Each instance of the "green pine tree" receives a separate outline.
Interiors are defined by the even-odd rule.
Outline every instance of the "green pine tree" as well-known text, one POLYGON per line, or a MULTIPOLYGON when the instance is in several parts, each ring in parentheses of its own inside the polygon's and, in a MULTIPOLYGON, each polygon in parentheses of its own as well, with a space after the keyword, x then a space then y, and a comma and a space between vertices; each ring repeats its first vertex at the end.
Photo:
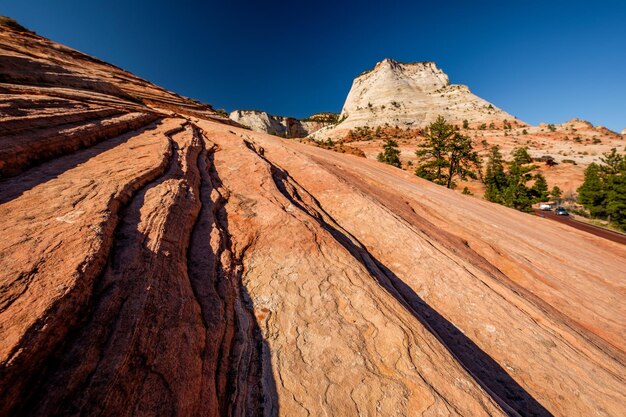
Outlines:
POLYGON ((579 196, 579 201, 589 212, 592 217, 605 218, 623 230, 626 230, 626 158, 621 153, 620 155, 614 147, 610 152, 604 153, 601 159, 602 165, 594 163, 590 164, 585 171, 585 180, 578 190, 579 196))
MULTIPOLYGON (((532 161, 527 149, 523 147, 514 149, 512 161, 508 163, 508 170, 505 172, 505 162, 497 144, 491 148, 483 181, 486 187, 485 199, 522 211, 528 212, 532 211, 532 206, 534 202, 547 200, 549 195, 547 181, 541 173, 532 173, 538 168, 532 161), (528 187, 528 182, 534 180, 533 187, 528 187)), ((551 192, 560 196, 561 192, 559 188, 555 186, 551 192)))
POLYGON ((456 185, 453 178, 457 177, 463 180, 468 178, 476 179, 476 174, 475 167, 480 167, 480 163, 478 155, 473 149, 472 143, 469 137, 456 133, 449 142, 447 155, 448 161, 448 170, 446 184, 446 188, 454 188, 456 185))
POLYGON ((545 178, 540 172, 534 175, 535 182, 531 188, 531 193, 535 202, 538 202, 547 200, 549 195, 547 182, 545 178))
POLYGON ((623 167, 623 165, 626 161, 625 157, 618 153, 616 148, 612 148, 610 152, 602 154, 604 156, 599 158, 604 164, 603 168, 604 172, 610 175, 614 174, 618 174, 623 167))
POLYGON ((416 175, 452 189, 456 186, 454 179, 459 178, 463 180, 469 177, 476 178, 475 167, 479 167, 480 162, 478 155, 473 149, 471 138, 461 134, 455 126, 447 123, 443 117, 439 116, 427 129, 425 143, 421 144, 416 152, 420 162, 415 172, 416 175))
POLYGON ((607 199, 606 210, 608 217, 612 223, 624 230, 626 230, 626 168, 616 174, 610 176, 607 182, 607 191, 606 195, 607 199))
POLYGON ((504 161, 498 145, 494 145, 490 150, 486 171, 483 181, 486 186, 485 197, 488 201, 490 201, 502 204, 503 202, 502 194, 507 185, 507 179, 504 166, 504 161))
POLYGON ((586 168, 584 175, 584 182, 578 189, 579 201, 589 212, 592 217, 604 217, 607 215, 606 206, 606 196, 605 181, 602 168, 599 164, 593 163, 586 168))
POLYGON ((386 139, 383 148, 383 152, 379 153, 377 157, 378 161, 400 168, 401 166, 401 162, 399 158, 400 152, 398 148, 398 143, 395 141, 390 139, 386 139))
POLYGON ((549 197, 550 195, 550 198, 556 201, 559 201, 562 195, 562 191, 559 187, 555 185, 550 192, 549 197))
POLYGON ((446 156, 448 145, 451 139, 455 135, 456 131, 453 125, 447 123, 442 116, 438 116, 435 122, 431 123, 427 129, 425 134, 426 142, 417 146, 420 148, 415 152, 421 162, 415 172, 416 175, 441 185, 445 185, 444 171, 448 166, 448 162, 446 156))
POLYGON ((534 165, 528 165, 533 161, 528 153, 527 148, 516 148, 513 152, 514 160, 510 163, 507 178, 507 185, 503 193, 503 204, 521 211, 532 212, 533 195, 532 190, 526 184, 533 179, 532 171, 537 167, 534 165))

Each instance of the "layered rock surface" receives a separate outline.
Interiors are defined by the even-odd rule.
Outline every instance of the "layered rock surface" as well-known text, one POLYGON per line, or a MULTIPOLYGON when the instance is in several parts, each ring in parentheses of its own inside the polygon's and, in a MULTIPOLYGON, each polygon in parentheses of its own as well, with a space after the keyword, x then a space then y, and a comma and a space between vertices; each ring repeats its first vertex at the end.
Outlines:
POLYGON ((325 127, 335 124, 327 118, 321 117, 316 118, 314 114, 309 120, 300 120, 290 117, 278 116, 270 115, 266 112, 253 110, 236 110, 230 113, 229 118, 238 123, 254 131, 266 133, 286 138, 303 138, 325 127))
POLYGON ((96 415, 215 415, 452 415, 475 416, 514 415, 624 415, 625 335, 625 247, 564 226, 460 195, 375 161, 339 154, 228 125, 207 107, 172 94, 118 69, 34 35, 0 27, 0 55, 7 74, 27 59, 38 63, 30 75, 2 78, 0 140, 11 152, 0 153, 0 393, 0 416, 96 415), (58 75, 73 70, 72 77, 50 76, 52 65, 58 75))

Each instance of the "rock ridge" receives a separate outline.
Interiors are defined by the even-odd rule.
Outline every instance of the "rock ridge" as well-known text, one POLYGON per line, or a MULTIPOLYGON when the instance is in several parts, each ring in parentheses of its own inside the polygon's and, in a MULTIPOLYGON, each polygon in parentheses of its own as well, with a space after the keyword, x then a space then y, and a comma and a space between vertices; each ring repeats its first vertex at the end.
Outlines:
POLYGON ((322 128, 333 125, 333 121, 323 113, 314 115, 304 120, 299 120, 292 117, 279 116, 271 115, 263 111, 253 110, 235 110, 228 115, 230 119, 254 131, 267 133, 285 138, 303 138, 322 128))

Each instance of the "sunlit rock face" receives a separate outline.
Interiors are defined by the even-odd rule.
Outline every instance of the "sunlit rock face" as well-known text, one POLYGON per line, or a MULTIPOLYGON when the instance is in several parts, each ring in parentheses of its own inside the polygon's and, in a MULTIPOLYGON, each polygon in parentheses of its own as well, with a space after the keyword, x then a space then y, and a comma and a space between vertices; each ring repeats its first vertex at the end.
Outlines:
MULTIPOLYGON (((241 128, 204 105, 177 95, 108 64, 28 32, 0 25, 0 316, 0 416, 326 416, 518 416, 625 416, 624 365, 624 246, 564 226, 454 192, 387 165, 241 128)), ((392 74, 411 73, 412 89, 426 96, 452 88, 434 65, 406 66, 385 62, 377 69, 392 74)))
POLYGON ((472 94, 466 86, 450 84, 447 75, 432 62, 425 62, 404 64, 390 59, 385 59, 369 71, 356 78, 347 97, 341 113, 345 126, 354 125, 365 125, 376 126, 384 124, 398 125, 423 126, 435 120, 440 114, 453 123, 462 123, 463 119, 475 123, 507 120, 512 121, 513 117, 484 100, 472 94))
MULTIPOLYGON (((300 120, 290 117, 279 116, 271 115, 263 111, 251 110, 236 110, 230 113, 229 118, 245 127, 257 132, 261 132, 285 138, 303 138, 325 127, 335 124, 323 115, 333 115, 328 113, 312 116, 306 120, 300 120)), ((336 119, 336 113, 333 118, 336 119)))
POLYGON ((471 126, 494 123, 500 127, 506 121, 524 126, 524 123, 490 103, 471 93, 467 86, 450 84, 448 76, 432 62, 401 63, 388 58, 376 64, 373 69, 367 71, 355 78, 342 110, 339 125, 326 128, 312 135, 315 138, 336 137, 352 128, 365 126, 374 127, 386 125, 413 128, 421 128, 432 122, 441 114, 450 122, 461 126, 466 119, 471 126))

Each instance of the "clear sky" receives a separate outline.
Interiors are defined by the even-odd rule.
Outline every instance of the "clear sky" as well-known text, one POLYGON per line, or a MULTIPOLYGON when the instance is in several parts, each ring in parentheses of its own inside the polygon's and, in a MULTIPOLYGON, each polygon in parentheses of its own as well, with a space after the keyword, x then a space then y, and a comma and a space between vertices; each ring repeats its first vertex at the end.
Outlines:
POLYGON ((293 1, 93 0, 1 0, 0 14, 11 16, 39 34, 110 62, 178 93, 227 109, 259 109, 275 114, 303 117, 319 111, 340 111, 354 77, 387 56, 401 61, 435 61, 449 76, 452 83, 465 84, 476 94, 529 123, 549 122, 559 123, 575 116, 620 131, 626 127, 626 1, 529 0, 523 1, 426 1, 364 0, 351 2, 338 0, 293 1))

